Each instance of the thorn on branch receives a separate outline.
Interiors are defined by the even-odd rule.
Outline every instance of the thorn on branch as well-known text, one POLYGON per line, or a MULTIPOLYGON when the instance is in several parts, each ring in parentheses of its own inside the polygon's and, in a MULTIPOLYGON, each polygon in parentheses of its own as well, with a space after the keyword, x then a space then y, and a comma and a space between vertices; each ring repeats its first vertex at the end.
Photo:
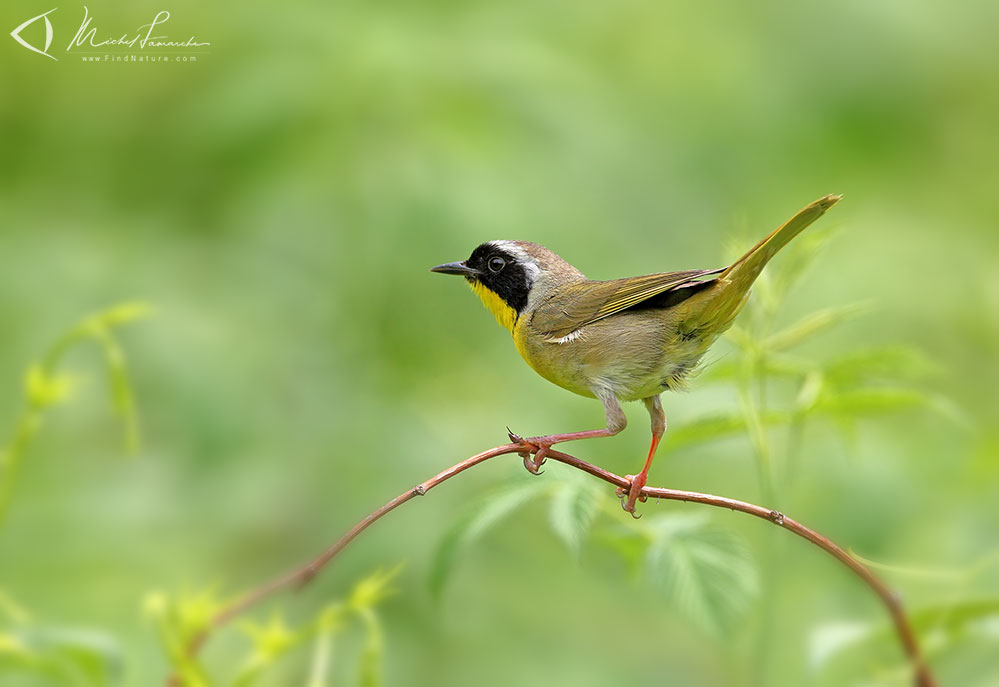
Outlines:
POLYGON ((771 510, 768 517, 774 523, 782 526, 784 523, 784 517, 783 513, 775 510, 771 510))

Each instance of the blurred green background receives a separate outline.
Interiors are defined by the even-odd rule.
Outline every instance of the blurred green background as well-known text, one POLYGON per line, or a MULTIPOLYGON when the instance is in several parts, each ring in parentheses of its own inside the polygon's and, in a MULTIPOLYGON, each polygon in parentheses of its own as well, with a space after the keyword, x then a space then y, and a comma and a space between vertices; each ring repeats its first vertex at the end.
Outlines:
MULTIPOLYGON (((96 1, 87 4, 101 33, 132 31, 164 7, 172 13, 166 32, 213 43, 196 64, 88 64, 63 51, 84 10, 67 4, 53 13, 55 62, 0 39, 0 433, 13 432, 25 367, 81 316, 122 300, 148 301, 155 316, 121 331, 141 416, 143 449, 129 459, 108 403, 99 354, 82 346, 66 362, 81 380, 72 402, 55 409, 23 465, 0 537, 0 589, 49 627, 99 628, 121 642, 125 685, 160 685, 168 668, 141 603, 150 590, 198 590, 216 583, 225 597, 304 561, 381 502, 462 458, 505 441, 505 425, 525 435, 598 427, 602 409, 537 378, 467 288, 426 268, 465 256, 483 239, 520 238, 547 245, 594 278, 717 265, 826 192, 846 197, 813 231, 835 234, 777 311, 778 328, 821 308, 867 300, 874 310, 810 341, 801 355, 820 359, 856 349, 903 344, 922 353, 938 370, 918 383, 959 410, 960 422, 917 407, 858 422, 848 438, 827 423, 805 433, 794 486, 779 495, 782 510, 872 560, 917 570, 882 573, 915 610, 999 597, 999 567, 986 563, 999 545, 999 193, 999 58, 994 41, 996 2, 696 3, 485 2, 212 4, 177 0, 167 5, 96 1)), ((607 548, 588 541, 576 561, 547 530, 545 508, 530 502, 468 549, 441 603, 427 591, 427 571, 440 536, 495 484, 528 480, 514 456, 476 470, 377 525, 307 590, 278 600, 287 615, 302 619, 374 568, 407 562, 393 584, 400 593, 383 604, 385 682, 390 685, 551 684, 802 685, 818 681, 810 655, 818 629, 859 622, 886 628, 883 610, 868 590, 822 553, 769 526, 726 512, 711 514, 715 526, 743 537, 756 560, 778 547, 776 579, 722 638, 694 629, 650 580, 636 580, 607 548)), ((750 439, 739 437, 660 454, 649 483, 761 500, 750 439)), ((960 643, 932 659, 946 685, 999 685, 995 618, 981 617, 960 643)), ((630 429, 615 439, 572 447, 573 452, 621 474, 637 471, 647 446, 645 410, 629 403, 630 429)), ((663 398, 671 429, 740 402, 732 389, 695 382, 692 391, 663 398)), ((206 661, 221 671, 244 654, 239 635, 229 631, 208 646, 206 661)), ((3 34, 50 6, 16 0, 0 7, 3 34)), ((839 684, 880 684, 898 678, 862 661, 839 684)), ((299 656, 263 684, 301 684, 305 658, 299 656)), ((646 503, 647 517, 698 506, 646 503)), ((895 641, 886 641, 884 664, 900 661, 895 641)), ((723 342, 708 357, 723 362, 735 353, 723 342)), ((567 470, 552 466, 542 480, 567 480, 567 470)))

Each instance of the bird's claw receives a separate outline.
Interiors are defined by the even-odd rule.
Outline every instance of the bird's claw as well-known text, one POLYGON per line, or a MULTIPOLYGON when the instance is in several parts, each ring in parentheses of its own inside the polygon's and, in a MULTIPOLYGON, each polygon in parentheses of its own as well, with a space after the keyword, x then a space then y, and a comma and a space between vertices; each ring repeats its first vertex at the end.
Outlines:
POLYGON ((524 438, 515 433, 508 427, 506 427, 509 439, 510 439, 511 443, 517 444, 521 444, 526 443, 524 438))
POLYGON ((518 435, 507 427, 507 430, 511 443, 518 444, 524 448, 517 453, 523 458, 524 466, 532 475, 537 475, 544 474, 540 467, 546 462, 546 455, 550 447, 548 445, 536 443, 530 439, 526 439, 518 435))
POLYGON ((625 511, 629 513, 633 519, 637 520, 642 518, 642 514, 638 513, 633 505, 630 511, 626 503, 622 503, 622 507, 625 511))
POLYGON ((547 461, 545 456, 547 449, 546 447, 542 447, 537 450, 533 457, 528 453, 519 454, 523 457, 524 466, 530 474, 537 476, 545 472, 539 468, 547 461))
POLYGON ((641 515, 636 512, 636 502, 646 502, 648 498, 641 490, 644 486, 644 479, 641 484, 636 484, 636 476, 632 475, 626 475, 625 478, 631 483, 628 488, 622 487, 618 487, 615 492, 618 498, 622 500, 622 506, 623 510, 631 514, 634 519, 640 519, 641 515))

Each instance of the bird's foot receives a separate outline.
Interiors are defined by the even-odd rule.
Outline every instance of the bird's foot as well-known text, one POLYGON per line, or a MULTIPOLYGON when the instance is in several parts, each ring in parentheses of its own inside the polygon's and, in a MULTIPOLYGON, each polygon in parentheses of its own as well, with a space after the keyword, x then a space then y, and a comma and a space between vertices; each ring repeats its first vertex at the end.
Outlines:
POLYGON ((541 468, 545 461, 547 452, 551 444, 538 440, 541 438, 524 438, 516 434, 507 428, 511 443, 518 444, 525 449, 517 453, 522 457, 525 469, 531 474, 536 476, 544 473, 541 468))
POLYGON ((629 475, 624 476, 630 481, 630 486, 627 490, 623 487, 618 487, 616 491, 617 496, 622 499, 622 509, 631 514, 633 518, 637 519, 641 517, 636 511, 636 502, 647 502, 647 496, 641 492, 647 482, 647 475, 641 474, 637 476, 629 475))

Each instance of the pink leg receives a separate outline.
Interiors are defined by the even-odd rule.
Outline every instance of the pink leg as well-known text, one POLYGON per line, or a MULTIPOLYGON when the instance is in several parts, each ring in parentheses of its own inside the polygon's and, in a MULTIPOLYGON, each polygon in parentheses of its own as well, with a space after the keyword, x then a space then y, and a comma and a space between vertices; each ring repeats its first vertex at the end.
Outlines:
POLYGON ((608 425, 606 429, 591 430, 569 433, 546 435, 524 439, 508 429, 508 434, 512 443, 524 445, 525 450, 519 454, 524 458, 525 468, 534 475, 539 474, 539 469, 549 448, 558 443, 583 439, 608 437, 616 435, 624 429, 627 423, 626 417, 613 393, 602 389, 595 389, 595 394, 603 404, 608 425))
MULTIPOLYGON (((643 399, 651 418, 652 439, 650 448, 643 469, 637 476, 631 477, 631 484, 627 494, 628 498, 622 505, 623 509, 636 517, 640 517, 635 514, 635 505, 638 500, 645 501, 646 497, 641 495, 642 488, 646 485, 649 471, 658 446, 666 428, 665 415, 662 409, 659 396, 643 399)), ((619 495, 624 497, 624 489, 619 489, 619 495)))
POLYGON ((550 447, 558 443, 591 438, 598 438, 614 436, 617 433, 607 429, 597 429, 570 433, 556 434, 535 437, 524 439, 523 441, 532 445, 540 447, 550 447))
POLYGON ((608 437, 617 433, 609 429, 591 430, 569 433, 548 435, 528 438, 523 438, 508 429, 508 434, 512 443, 524 444, 528 450, 520 454, 524 460, 524 466, 531 473, 535 475, 541 474, 540 468, 545 461, 545 457, 549 448, 558 443, 582 439, 608 437))
POLYGON ((642 470, 638 475, 632 478, 627 500, 622 506, 625 511, 635 514, 635 505, 637 500, 645 501, 646 497, 640 496, 642 488, 646 485, 649 471, 656 451, 662 436, 653 434, 652 441, 646 461, 642 470))

